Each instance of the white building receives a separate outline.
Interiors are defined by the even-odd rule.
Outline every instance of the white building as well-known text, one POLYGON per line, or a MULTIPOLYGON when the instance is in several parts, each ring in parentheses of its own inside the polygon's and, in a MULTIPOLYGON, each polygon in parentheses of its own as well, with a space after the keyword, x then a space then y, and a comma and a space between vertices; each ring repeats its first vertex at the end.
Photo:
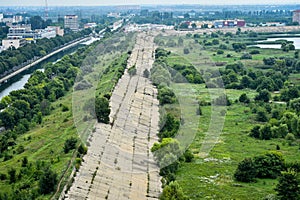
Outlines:
POLYGON ((20 15, 16 15, 14 16, 13 17, 13 23, 18 23, 23 21, 23 17, 20 15))
POLYGON ((15 25, 17 26, 13 26, 9 28, 9 31, 7 35, 8 39, 21 38, 19 37, 24 38, 34 38, 34 31, 31 30, 31 25, 15 25))
POLYGON ((111 13, 107 14, 107 17, 118 18, 120 17, 120 13, 116 13, 110 12, 111 13))
POLYGON ((34 37, 34 39, 50 38, 52 38, 56 37, 56 29, 51 28, 48 28, 44 29, 40 29, 36 30, 34 37))
POLYGON ((65 28, 69 28, 73 31, 75 31, 75 32, 79 30, 79 27, 78 16, 74 15, 66 15, 64 18, 64 26, 65 28))
POLYGON ((17 39, 17 38, 15 39, 4 39, 2 40, 2 44, 3 50, 6 50, 12 47, 15 47, 16 49, 20 47, 25 45, 26 44, 26 40, 22 38, 17 39))
POLYGON ((0 21, 1 23, 4 17, 3 13, 0 13, 0 21))

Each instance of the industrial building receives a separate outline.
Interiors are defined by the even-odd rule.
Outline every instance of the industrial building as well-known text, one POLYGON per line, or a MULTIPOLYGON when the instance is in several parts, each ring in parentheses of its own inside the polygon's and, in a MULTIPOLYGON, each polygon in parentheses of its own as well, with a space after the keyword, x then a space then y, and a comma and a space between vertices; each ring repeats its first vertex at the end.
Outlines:
POLYGON ((214 27, 216 28, 231 27, 244 27, 246 24, 245 20, 236 19, 234 20, 218 20, 214 21, 214 27))

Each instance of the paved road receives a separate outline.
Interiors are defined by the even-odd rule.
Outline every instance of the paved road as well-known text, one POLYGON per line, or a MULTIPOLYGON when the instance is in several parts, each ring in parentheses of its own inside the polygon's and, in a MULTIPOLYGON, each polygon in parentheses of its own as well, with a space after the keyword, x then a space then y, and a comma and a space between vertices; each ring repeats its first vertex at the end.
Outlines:
POLYGON ((72 47, 78 44, 87 40, 87 38, 84 38, 84 39, 77 41, 66 46, 54 51, 43 57, 37 60, 32 63, 27 65, 8 75, 0 79, 0 84, 11 78, 20 73, 24 71, 41 62, 58 53, 62 51, 72 47))
POLYGON ((119 81, 113 92, 110 103, 111 108, 110 121, 114 125, 108 125, 100 123, 96 124, 96 132, 92 134, 89 142, 90 146, 87 154, 71 188, 70 189, 65 199, 74 199, 79 200, 83 199, 98 200, 104 199, 117 200, 129 199, 132 200, 157 199, 161 191, 161 184, 158 167, 154 161, 150 149, 154 142, 158 141, 157 134, 159 125, 159 110, 157 96, 157 90, 152 85, 149 80, 143 77, 143 73, 145 69, 150 69, 154 61, 154 49, 153 37, 144 33, 140 33, 137 37, 137 40, 131 56, 128 62, 128 68, 136 64, 137 75, 130 77, 127 70, 119 81))

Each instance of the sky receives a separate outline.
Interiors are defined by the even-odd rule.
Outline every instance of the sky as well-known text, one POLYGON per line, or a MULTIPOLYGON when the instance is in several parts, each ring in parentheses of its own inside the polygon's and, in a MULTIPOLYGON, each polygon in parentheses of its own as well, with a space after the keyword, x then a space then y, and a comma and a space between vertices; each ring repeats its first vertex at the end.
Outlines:
MULTIPOLYGON (((299 4, 299 0, 216 0, 212 1, 202 0, 161 0, 157 1, 151 0, 121 0, 48 0, 48 5, 51 6, 92 6, 115 5, 132 5, 155 4, 193 4, 212 5, 216 5, 237 4, 235 5, 244 4, 299 4)), ((45 6, 45 0, 0 0, 0 6, 45 6)))

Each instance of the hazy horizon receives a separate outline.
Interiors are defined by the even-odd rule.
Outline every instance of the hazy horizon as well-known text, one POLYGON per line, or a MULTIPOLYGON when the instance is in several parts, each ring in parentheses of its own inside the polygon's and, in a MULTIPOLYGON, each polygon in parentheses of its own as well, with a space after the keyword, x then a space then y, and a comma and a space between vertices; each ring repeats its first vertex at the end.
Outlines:
MULTIPOLYGON (((187 0, 177 1, 175 4, 173 0, 163 0, 154 2, 150 0, 145 0, 141 1, 133 0, 122 1, 118 0, 87 0, 83 2, 82 0, 67 0, 63 1, 59 0, 48 0, 48 6, 100 6, 131 5, 185 5, 183 4, 190 5, 188 4, 197 5, 275 5, 292 4, 296 4, 300 5, 299 1, 297 0, 253 0, 250 3, 249 0, 234 0, 228 1, 220 0, 216 0, 212 3, 204 0, 187 0)), ((45 6, 45 1, 43 0, 39 1, 25 0, 2 0, 0 6, 45 6)))

